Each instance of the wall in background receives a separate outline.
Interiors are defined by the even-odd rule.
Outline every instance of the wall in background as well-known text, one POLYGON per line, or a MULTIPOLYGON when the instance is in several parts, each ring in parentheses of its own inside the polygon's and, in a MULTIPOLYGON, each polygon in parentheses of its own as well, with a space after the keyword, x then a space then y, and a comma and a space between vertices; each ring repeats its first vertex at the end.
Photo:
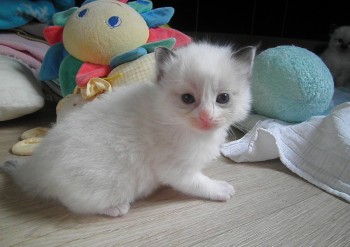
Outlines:
MULTIPOLYGON (((216 33, 237 34, 268 36, 297 39, 328 41, 330 28, 332 24, 339 25, 350 25, 350 20, 349 9, 346 5, 346 0, 334 0, 322 3, 313 0, 250 0, 230 1, 233 7, 226 6, 228 1, 215 1, 220 4, 213 5, 213 1, 195 0, 152 0, 154 8, 169 6, 175 8, 175 13, 169 24, 174 28, 184 32, 216 33)), ((79 7, 84 0, 76 0, 76 5, 79 7)))
POLYGON ((204 32, 217 33, 240 34, 278 37, 311 40, 328 41, 330 28, 332 24, 339 25, 350 25, 350 20, 349 9, 345 5, 346 1, 340 0, 333 0, 322 4, 318 1, 302 0, 271 0, 267 1, 257 0, 251 0, 231 1, 232 7, 227 6, 227 1, 221 1, 222 4, 212 5, 213 1, 195 0, 190 1, 178 0, 153 0, 154 8, 168 6, 174 7, 175 13, 169 24, 174 28, 184 32, 204 32))

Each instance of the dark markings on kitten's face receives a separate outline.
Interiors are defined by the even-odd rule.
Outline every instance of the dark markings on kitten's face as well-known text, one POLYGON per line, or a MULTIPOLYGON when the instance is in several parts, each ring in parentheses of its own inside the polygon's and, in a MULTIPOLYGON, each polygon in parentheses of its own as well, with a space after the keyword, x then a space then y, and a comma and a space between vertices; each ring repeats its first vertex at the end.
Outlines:
POLYGON ((232 58, 237 60, 241 63, 245 64, 245 65, 247 69, 247 75, 249 79, 251 76, 252 68, 254 59, 256 54, 257 46, 247 46, 236 51, 232 54, 232 58))
POLYGON ((255 56, 256 47, 251 46, 247 46, 247 47, 242 48, 233 53, 232 56, 237 59, 239 59, 239 60, 250 64, 251 63, 255 56))
POLYGON ((169 103, 170 109, 174 106, 177 108, 169 115, 179 117, 187 117, 194 128, 201 128, 202 124, 205 124, 206 130, 213 129, 233 120, 240 119, 246 114, 245 108, 248 108, 249 95, 241 92, 248 90, 252 69, 257 47, 253 46, 245 47, 237 50, 233 50, 226 46, 222 47, 208 46, 204 45, 199 48, 195 46, 192 50, 191 46, 179 52, 160 47, 155 50, 156 70, 156 84, 164 89, 167 95, 165 102, 169 103), (240 110, 236 109, 235 104, 241 100, 242 98, 244 109, 240 110), (238 84, 235 86, 231 86, 231 81, 238 84), (221 64, 222 60, 226 64, 221 64))
POLYGON ((157 65, 156 72, 156 80, 159 82, 162 78, 164 75, 164 71, 163 66, 168 60, 176 58, 177 56, 174 52, 167 48, 161 47, 159 47, 155 49, 155 57, 157 65))

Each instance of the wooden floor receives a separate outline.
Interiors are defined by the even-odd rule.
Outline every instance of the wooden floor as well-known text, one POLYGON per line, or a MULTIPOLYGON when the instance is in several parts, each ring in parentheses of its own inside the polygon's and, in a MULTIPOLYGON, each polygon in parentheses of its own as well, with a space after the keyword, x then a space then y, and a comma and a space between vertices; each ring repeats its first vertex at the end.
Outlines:
MULTIPOLYGON (((150 197, 133 205, 127 215, 120 218, 111 218, 100 216, 82 216, 73 214, 57 203, 29 199, 19 191, 8 176, 0 172, 0 246, 131 246, 328 246, 350 246, 350 204, 321 190, 293 174, 278 160, 266 162, 237 164, 223 157, 212 163, 205 173, 214 178, 228 181, 235 186, 236 192, 235 196, 227 202, 212 202, 186 196, 166 187, 159 190, 150 197)), ((0 161, 4 160, 22 132, 33 127, 46 126, 55 121, 54 108, 50 106, 43 110, 26 117, 0 123, 0 161)))

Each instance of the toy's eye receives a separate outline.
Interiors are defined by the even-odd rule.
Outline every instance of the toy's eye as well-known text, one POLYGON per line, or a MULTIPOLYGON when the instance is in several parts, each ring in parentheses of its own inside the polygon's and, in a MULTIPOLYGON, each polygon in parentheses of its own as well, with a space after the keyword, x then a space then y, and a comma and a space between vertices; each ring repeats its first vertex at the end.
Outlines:
POLYGON ((220 94, 219 94, 216 99, 216 102, 220 104, 224 104, 228 103, 230 98, 229 95, 230 94, 224 93, 220 94))
POLYGON ((117 16, 111 16, 106 22, 109 27, 112 28, 118 27, 121 23, 121 18, 120 18, 117 16))
POLYGON ((341 45, 342 44, 344 43, 343 39, 339 38, 338 41, 341 45))
POLYGON ((88 13, 89 9, 84 9, 82 10, 77 13, 77 17, 82 18, 83 17, 88 13))

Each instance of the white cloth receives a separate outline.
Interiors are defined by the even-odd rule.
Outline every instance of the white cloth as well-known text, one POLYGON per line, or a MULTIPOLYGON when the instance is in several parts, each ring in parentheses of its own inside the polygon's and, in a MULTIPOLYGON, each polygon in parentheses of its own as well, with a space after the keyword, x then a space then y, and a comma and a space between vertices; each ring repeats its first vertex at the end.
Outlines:
POLYGON ((313 184, 332 194, 341 197, 350 203, 350 102, 346 102, 336 106, 328 116, 316 116, 307 121, 297 124, 292 124, 256 115, 250 116, 241 126, 249 130, 241 139, 224 144, 221 148, 222 155, 236 162, 250 162, 261 161, 279 158, 283 164, 292 171, 313 184))
POLYGON ((1 77, 0 86, 0 121, 4 121, 9 120, 23 116, 37 111, 43 107, 45 103, 44 96, 40 86, 40 82, 35 77, 31 70, 23 64, 9 57, 0 55, 0 79, 1 77))

